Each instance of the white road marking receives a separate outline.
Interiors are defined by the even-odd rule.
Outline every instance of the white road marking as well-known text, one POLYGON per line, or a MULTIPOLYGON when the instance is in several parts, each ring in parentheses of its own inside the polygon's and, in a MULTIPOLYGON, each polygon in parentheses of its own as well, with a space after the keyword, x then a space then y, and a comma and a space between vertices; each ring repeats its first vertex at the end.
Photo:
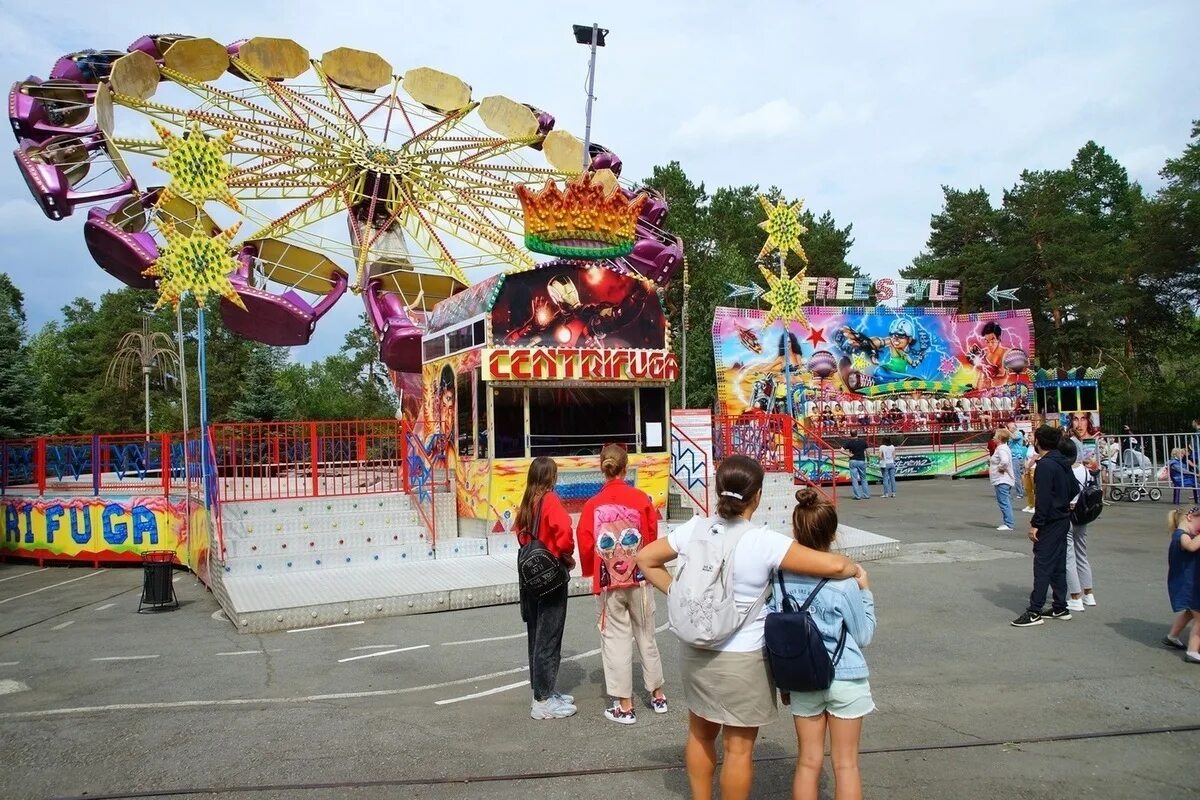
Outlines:
MULTIPOLYGON (((511 690, 523 686, 528 685, 528 681, 523 681, 519 683, 512 684, 481 692, 460 697, 447 699, 439 701, 435 701, 435 705, 446 705, 511 690)), ((476 680, 481 682, 488 679, 516 673, 528 670, 528 666, 482 676, 478 676, 476 680)), ((602 651, 598 648, 562 659, 564 661, 578 661, 598 654, 602 651)), ((655 629, 656 633, 662 632, 668 628, 669 624, 664 624, 655 629)))
POLYGON ((155 659, 160 657, 159 653, 150 655, 117 656, 105 657, 96 657, 89 660, 97 662, 106 662, 123 661, 140 660, 155 659))
POLYGON ((86 575, 44 587, 22 594, 2 599, 0 599, 0 604, 2 604, 25 597, 60 586, 97 576, 107 571, 107 569, 101 569, 86 575))
POLYGON ((30 690, 29 686, 19 681, 11 680, 0 680, 0 695, 12 694, 30 690))
POLYGON ((402 648, 373 652, 361 655, 339 659, 337 663, 342 663, 375 657, 428 648, 428 644, 419 645, 402 648))
POLYGON ((97 612, 106 610, 115 606, 115 603, 108 603, 93 609, 97 612))
POLYGON ((505 636, 490 637, 477 639, 445 642, 441 646, 451 646, 490 642, 524 638, 528 634, 522 633, 505 636))
POLYGON ((439 706, 453 704, 465 701, 496 694, 529 685, 529 680, 524 680, 519 682, 459 697, 436 701, 435 704, 439 706))
POLYGON ((74 624, 74 620, 69 620, 54 626, 49 630, 53 631, 57 631, 65 628, 73 624, 74 624))
POLYGON ((361 620, 358 621, 330 624, 320 626, 292 629, 287 630, 288 633, 306 632, 311 631, 332 628, 354 626, 364 624, 365 621, 361 620))
POLYGON ((9 662, 0 662, 0 667, 15 666, 19 664, 19 661, 13 661, 9 662))
POLYGON ((47 566, 39 569, 29 571, 3 578, 0 578, 0 582, 3 582, 23 577, 45 571, 49 569, 47 566))
MULTIPOLYGON (((17 719, 33 719, 95 713, 196 708, 210 708, 267 705, 284 705, 405 695, 469 684, 474 684, 494 678, 527 671, 527 665, 513 669, 436 683, 404 688, 285 697, 231 698, 113 704, 93 706, 67 707, 15 712, 0 712, 0 720, 17 719)), ((598 649, 564 659, 568 661, 575 661, 599 653, 598 649)), ((664 624, 655 630, 660 632, 668 627, 664 624)))
POLYGON ((368 650, 394 648, 400 646, 397 644, 385 644, 381 645, 368 645, 350 648, 351 652, 368 650))
POLYGON ((277 652, 281 652, 281 649, 272 649, 268 650, 247 650, 237 651, 219 652, 215 654, 218 656, 237 656, 253 654, 259 655, 277 652))
POLYGON ((179 582, 181 580, 182 576, 177 576, 173 578, 172 582, 175 583, 179 582))

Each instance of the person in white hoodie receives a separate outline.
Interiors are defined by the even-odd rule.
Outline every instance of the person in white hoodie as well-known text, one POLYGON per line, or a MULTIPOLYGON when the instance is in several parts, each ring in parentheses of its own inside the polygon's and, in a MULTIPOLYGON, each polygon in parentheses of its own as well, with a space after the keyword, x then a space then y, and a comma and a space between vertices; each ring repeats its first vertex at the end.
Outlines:
MULTIPOLYGON (((1097 605, 1094 593, 1093 577, 1087 551, 1087 524, 1080 524, 1071 519, 1067 540, 1066 571, 1069 597, 1067 601, 1068 611, 1083 612, 1087 606, 1097 605)), ((1068 461, 1074 461, 1072 471, 1080 487, 1080 491, 1071 499, 1071 508, 1074 508, 1089 477, 1087 469, 1077 458, 1078 454, 1077 446, 1074 439, 1064 439, 1059 446, 1059 450, 1068 461)))
POLYGON ((1011 501, 1011 494, 1015 481, 1011 452, 1008 443, 1012 435, 1007 429, 1001 428, 995 434, 997 445, 988 462, 988 473, 1002 517, 1002 524, 996 528, 1001 531, 1012 531, 1014 522, 1011 501))

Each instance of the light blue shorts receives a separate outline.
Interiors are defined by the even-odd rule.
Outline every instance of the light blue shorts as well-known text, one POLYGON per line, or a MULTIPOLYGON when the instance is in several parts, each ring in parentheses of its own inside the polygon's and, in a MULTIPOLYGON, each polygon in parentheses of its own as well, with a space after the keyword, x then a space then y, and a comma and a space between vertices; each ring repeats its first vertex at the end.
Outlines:
POLYGON ((876 710, 868 679, 857 680, 834 680, 828 690, 809 692, 791 692, 790 697, 790 710, 793 715, 799 717, 815 717, 827 713, 841 719, 858 719, 876 710))

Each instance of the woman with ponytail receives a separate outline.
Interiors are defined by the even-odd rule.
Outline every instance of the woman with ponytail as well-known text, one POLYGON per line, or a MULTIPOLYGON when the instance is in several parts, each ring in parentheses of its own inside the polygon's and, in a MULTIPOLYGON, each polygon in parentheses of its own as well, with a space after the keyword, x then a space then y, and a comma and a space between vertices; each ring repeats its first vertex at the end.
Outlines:
MULTIPOLYGON (((566 718, 576 713, 573 697, 559 693, 555 688, 561 660, 561 648, 567 609, 569 580, 558 589, 541 596, 527 596, 522 592, 521 603, 522 619, 526 621, 530 678, 533 695, 531 717, 537 720, 566 718)), ((565 571, 574 567, 574 542, 571 521, 554 489, 557 478, 557 465, 551 458, 540 456, 532 460, 528 473, 526 489, 516 517, 517 541, 523 546, 535 535, 561 563, 565 571)))
POLYGON ((601 471, 607 480, 601 490, 584 505, 578 527, 581 572, 584 576, 593 578, 593 593, 599 595, 599 627, 601 634, 601 650, 607 693, 615 700, 603 713, 608 720, 627 725, 637 722, 633 706, 633 661, 635 644, 641 659, 644 689, 650 694, 650 706, 655 713, 667 713, 668 707, 663 690, 663 669, 655 638, 655 598, 636 562, 637 552, 657 539, 659 513, 647 494, 626 482, 627 452, 620 444, 608 444, 601 451, 601 471))
MULTIPOLYGON (((861 648, 870 642, 876 627, 874 603, 865 571, 860 570, 856 578, 824 581, 807 575, 783 574, 783 589, 800 607, 812 596, 808 611, 821 634, 826 648, 834 662, 834 680, 828 690, 785 694, 783 700, 791 706, 798 743, 798 755, 793 784, 793 800, 816 800, 819 795, 819 780, 823 765, 827 732, 834 771, 837 800, 862 800, 862 790, 859 769, 859 746, 863 717, 875 709, 868 678, 868 668, 861 648)), ((813 488, 798 489, 792 519, 794 540, 804 547, 828 553, 837 533, 838 519, 835 507, 813 488)), ((770 604, 773 611, 781 610, 784 598, 776 595, 770 604)))

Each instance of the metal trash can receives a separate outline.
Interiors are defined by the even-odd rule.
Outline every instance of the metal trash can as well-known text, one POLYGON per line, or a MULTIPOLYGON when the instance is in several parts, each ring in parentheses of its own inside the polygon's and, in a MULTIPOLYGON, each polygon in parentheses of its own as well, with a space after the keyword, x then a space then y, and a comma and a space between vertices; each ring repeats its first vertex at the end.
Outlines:
POLYGON ((165 608, 178 608, 178 601, 174 592, 173 581, 174 551, 151 551, 143 554, 143 588, 137 613, 142 613, 145 606, 156 611, 165 608))

